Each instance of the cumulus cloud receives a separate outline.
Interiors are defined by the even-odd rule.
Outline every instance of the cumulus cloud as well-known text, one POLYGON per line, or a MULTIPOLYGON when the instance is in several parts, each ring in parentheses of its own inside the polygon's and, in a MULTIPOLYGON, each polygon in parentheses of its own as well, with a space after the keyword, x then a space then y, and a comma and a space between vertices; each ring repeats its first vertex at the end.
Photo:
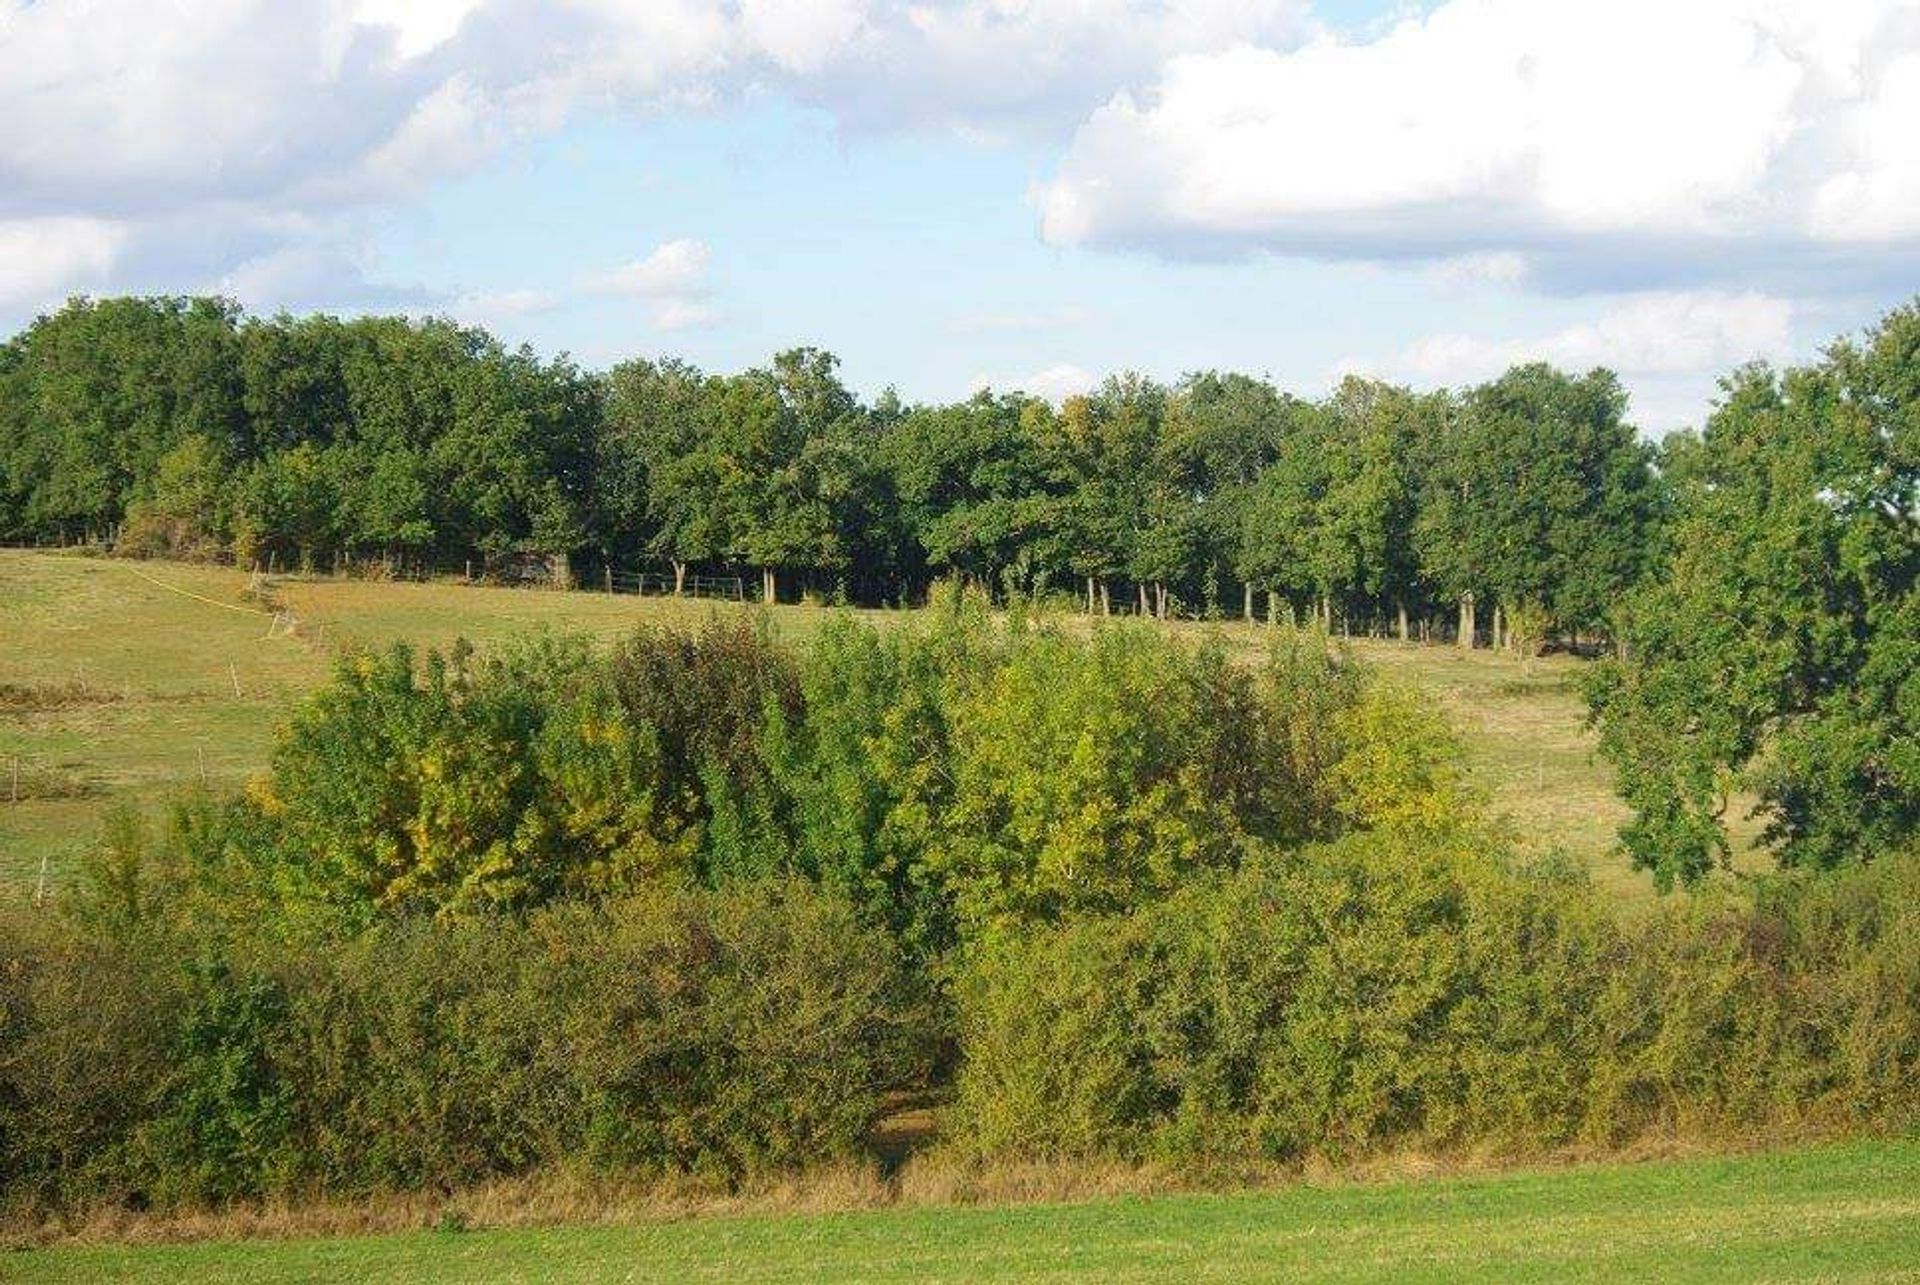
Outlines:
POLYGON ((341 5, 325 0, 279 0, 271 5, 234 0, 197 7, 190 23, 168 6, 128 3, 0 2, 0 215, 85 212, 99 216, 152 217, 208 204, 286 200, 314 187, 336 184, 396 133, 439 82, 429 67, 391 64, 392 31, 358 25, 341 5))
POLYGON ((646 255, 595 279, 594 286, 605 292, 631 295, 646 298, 681 296, 704 291, 710 253, 705 244, 695 239, 680 239, 661 244, 646 255))
POLYGON ((350 246, 300 243, 280 248, 245 260, 210 284, 212 291, 238 300, 256 312, 304 309, 344 311, 375 308, 436 309, 446 302, 441 294, 425 287, 402 285, 378 279, 350 246))
MULTIPOLYGON (((168 252, 188 251, 161 284, 264 272, 249 261, 351 239, 355 218, 475 165, 505 140, 558 126, 579 110, 672 108, 771 90, 824 108, 851 129, 936 127, 1059 138, 1118 85, 1147 82, 1165 57, 1241 40, 1296 41, 1307 28, 1304 0, 1204 0, 1179 6, 1118 0, 736 0, 207 0, 184 22, 178 7, 139 0, 0 0, 0 221, 33 223, 44 242, 63 219, 116 228, 124 243, 111 255, 9 267, 14 299, 39 299, 76 281, 111 289, 133 285, 132 267, 163 267, 168 252)), ((668 325, 696 322, 700 310, 685 301, 660 313, 668 325)))
POLYGON ((1443 281, 1455 283, 1508 283, 1522 281, 1527 275, 1529 266, 1525 255, 1512 251, 1486 251, 1459 255, 1440 260, 1432 266, 1432 273, 1443 281))
POLYGON ((740 0, 741 23, 756 44, 782 68, 797 72, 815 71, 847 47, 866 22, 865 0, 740 0))
POLYGON ((1793 332, 1796 308, 1791 301, 1755 292, 1640 292, 1605 300, 1591 318, 1540 334, 1496 336, 1451 332, 1425 336, 1390 356, 1342 359, 1329 373, 1329 383, 1347 374, 1370 375, 1427 387, 1468 385, 1492 378, 1514 365, 1540 360, 1577 373, 1603 366, 1621 375, 1630 393, 1634 420, 1646 431, 1661 431, 1697 421, 1702 408, 1709 403, 1721 372, 1751 360, 1790 361, 1797 353, 1793 332))
POLYGON ((1518 363, 1537 360, 1578 371, 1604 366, 1626 375, 1663 375, 1719 370, 1757 358, 1779 358, 1791 352, 1792 305, 1786 300, 1756 293, 1664 292, 1633 296, 1610 304, 1593 319, 1540 336, 1492 339, 1461 334, 1437 334, 1417 341, 1392 365, 1426 382, 1448 384, 1482 380, 1518 363))
POLYGON ((1176 253, 1274 252, 1325 256, 1517 261, 1571 272, 1555 259, 1582 252, 1681 260, 1737 243, 1780 251, 1920 242, 1920 151, 1910 140, 1920 101, 1920 14, 1894 0, 1571 0, 1451 0, 1365 44, 1327 36, 1290 50, 1250 45, 1172 58, 1148 95, 1118 94, 1086 119, 1051 179, 1036 192, 1044 237, 1057 244, 1140 246, 1176 253))
POLYGON ((92 288, 105 278, 125 244, 126 228, 111 221, 81 217, 50 217, 0 222, 0 305, 36 305, 71 292, 92 288))
POLYGON ((831 58, 821 60, 815 76, 798 79, 787 88, 855 130, 884 130, 909 125, 953 130, 970 136, 1062 139, 1096 106, 1121 88, 1148 85, 1171 56, 1224 49, 1240 42, 1291 48, 1317 29, 1307 0, 1186 0, 1182 4, 1131 0, 963 0, 942 4, 904 2, 869 4, 863 20, 831 58))
POLYGON ((471 292, 461 295, 453 301, 449 311, 461 320, 485 326, 496 325, 502 322, 549 312, 561 305, 561 296, 554 292, 529 288, 519 288, 507 290, 471 292))
POLYGON ((991 387, 1023 392, 1048 400, 1057 405, 1069 397, 1088 393, 1099 385, 1099 379, 1093 373, 1073 363, 1056 363, 1022 377, 1000 380, 982 378, 974 381, 975 391, 991 387))
MULTIPOLYGON (((1023 139, 1063 150, 1036 198, 1049 242, 1181 254, 1271 252, 1428 262, 1459 281, 1565 291, 1718 285, 1836 289, 1920 266, 1920 12, 1898 0, 1454 0, 1355 38, 1319 25, 1305 0, 578 0, 206 0, 183 22, 177 7, 138 0, 0 0, 0 303, 35 307, 70 289, 174 288, 227 279, 298 306, 379 306, 410 294, 357 267, 370 215, 482 160, 505 141, 557 127, 579 112, 721 103, 769 92, 821 108, 848 131, 927 129, 1023 139)), ((657 326, 697 325, 713 318, 704 288, 645 293, 657 326)))
POLYGON ((718 315, 708 301, 712 289, 708 277, 710 251, 703 242, 693 239, 679 239, 660 244, 648 254, 587 282, 588 288, 600 293, 627 296, 648 302, 653 326, 658 330, 680 330, 711 323, 718 315))
POLYGON ((455 35, 469 14, 480 7, 481 0, 359 0, 353 11, 354 18, 364 25, 389 29, 395 40, 394 57, 403 60, 417 57, 438 47, 455 35))

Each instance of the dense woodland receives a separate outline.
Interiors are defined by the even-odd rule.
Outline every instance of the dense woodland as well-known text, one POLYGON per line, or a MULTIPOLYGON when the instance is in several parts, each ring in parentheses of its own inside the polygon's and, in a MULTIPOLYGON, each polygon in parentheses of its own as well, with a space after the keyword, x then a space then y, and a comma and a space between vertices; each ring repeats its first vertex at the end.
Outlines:
POLYGON ((444 570, 501 568, 519 554, 592 579, 604 568, 738 571, 768 597, 804 593, 862 603, 920 601, 933 578, 960 575, 994 593, 1071 594, 1101 610, 1213 616, 1318 614, 1347 628, 1409 630, 1456 616, 1483 634, 1607 631, 1615 599, 1649 564, 1667 504, 1653 448, 1637 438, 1616 378, 1527 366, 1460 394, 1427 394, 1353 378, 1320 403, 1300 400, 1246 375, 1200 372, 1170 387, 1129 375, 1061 404, 990 391, 951 405, 864 404, 837 379, 835 357, 811 348, 781 353, 765 368, 714 376, 673 360, 625 362, 602 375, 506 349, 484 333, 436 320, 246 317, 219 299, 78 300, 0 348, 0 541, 62 541, 116 533, 125 551, 331 568, 341 561, 444 570))

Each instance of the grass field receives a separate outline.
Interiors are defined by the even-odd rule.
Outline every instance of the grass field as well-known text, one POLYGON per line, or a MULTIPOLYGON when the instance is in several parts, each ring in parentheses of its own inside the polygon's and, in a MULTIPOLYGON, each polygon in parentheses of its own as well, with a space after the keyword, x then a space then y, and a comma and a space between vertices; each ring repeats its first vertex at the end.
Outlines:
MULTIPOLYGON (((34 888, 43 868, 56 881, 97 833, 101 813, 118 799, 152 807, 183 786, 236 786, 263 765, 277 725, 293 701, 327 675, 327 652, 344 642, 378 643, 397 638, 444 646, 462 635, 482 644, 539 624, 611 639, 645 621, 697 621, 712 611, 742 608, 702 602, 474 587, 450 583, 282 582, 275 591, 320 643, 269 635, 270 618, 246 599, 247 575, 218 567, 136 563, 0 550, 0 685, 71 684, 88 698, 56 709, 0 709, 0 896, 34 888), (21 763, 25 795, 66 794, 12 801, 10 771, 21 763)), ((1599 881, 1626 896, 1645 896, 1648 884, 1613 854, 1614 833, 1623 813, 1605 766, 1596 760, 1575 685, 1581 662, 1561 657, 1525 662, 1489 653, 1361 641, 1355 649, 1380 668, 1439 695, 1465 735, 1473 773, 1529 849, 1561 848, 1589 864, 1599 881)), ((776 628, 801 640, 824 618, 817 607, 775 607, 776 628)), ((1251 647, 1259 630, 1236 624, 1171 626, 1191 634, 1215 627, 1251 647)))
POLYGON ((589 1227, 417 1233, 322 1240, 53 1249, 0 1256, 0 1279, 42 1282, 280 1282, 363 1281, 538 1283, 690 1281, 989 1282, 1267 1281, 1736 1282, 1888 1282, 1920 1280, 1920 1141, 1845 1144, 1736 1159, 1672 1161, 1370 1186, 1300 1187, 1262 1194, 1163 1197, 997 1208, 919 1208, 827 1215, 760 1215, 589 1227))

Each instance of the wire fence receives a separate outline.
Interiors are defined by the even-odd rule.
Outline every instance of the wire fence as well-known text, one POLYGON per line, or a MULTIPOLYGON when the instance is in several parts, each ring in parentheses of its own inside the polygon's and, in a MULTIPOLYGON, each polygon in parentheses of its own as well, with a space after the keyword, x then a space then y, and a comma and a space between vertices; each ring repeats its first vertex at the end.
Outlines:
POLYGON ((747 601, 744 578, 736 576, 711 576, 688 574, 677 579, 671 575, 647 572, 625 572, 607 568, 602 572, 601 587, 606 593, 669 597, 679 596, 742 602, 747 601))

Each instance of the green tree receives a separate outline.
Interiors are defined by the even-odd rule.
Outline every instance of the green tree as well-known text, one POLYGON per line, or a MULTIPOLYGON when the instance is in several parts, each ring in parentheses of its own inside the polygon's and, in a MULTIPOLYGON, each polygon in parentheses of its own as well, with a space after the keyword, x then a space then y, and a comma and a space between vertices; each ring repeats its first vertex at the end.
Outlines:
POLYGON ((1916 423, 1920 423, 1920 309, 1910 305, 1888 316, 1862 343, 1838 342, 1819 364, 1783 372, 1748 366, 1722 382, 1722 400, 1698 442, 1678 451, 1676 510, 1666 563, 1626 604, 1621 657, 1596 673, 1589 696, 1603 747, 1636 814, 1622 832, 1629 853, 1663 885, 1697 881, 1729 854, 1723 819, 1731 794, 1744 785, 1758 790, 1767 841, 1785 864, 1828 866, 1865 860, 1911 842, 1920 808, 1920 601, 1916 597, 1920 539, 1916 534, 1916 423))

